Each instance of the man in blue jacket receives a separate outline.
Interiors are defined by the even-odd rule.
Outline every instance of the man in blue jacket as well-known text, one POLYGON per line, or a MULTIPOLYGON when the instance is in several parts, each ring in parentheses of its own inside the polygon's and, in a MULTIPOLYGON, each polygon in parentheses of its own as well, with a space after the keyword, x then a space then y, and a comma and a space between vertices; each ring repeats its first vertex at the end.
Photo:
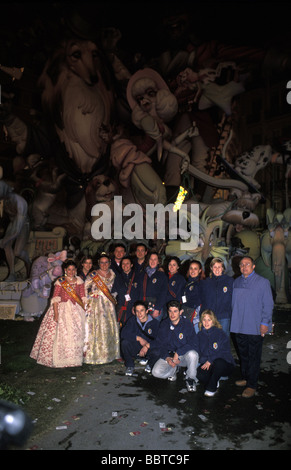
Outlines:
POLYGON ((272 330, 272 315, 274 304, 270 283, 267 279, 259 275, 254 271, 255 265, 251 257, 245 255, 240 262, 240 268, 242 275, 234 280, 232 300, 232 318, 230 331, 234 333, 240 357, 242 379, 236 382, 237 385, 246 387, 241 395, 247 398, 254 396, 256 389, 259 375, 263 341, 264 336, 272 330))
POLYGON ((135 251, 135 255, 133 263, 133 267, 137 275, 143 275, 146 267, 146 261, 148 250, 147 246, 143 243, 138 243, 136 246, 135 251))
POLYGON ((151 354, 151 345, 157 334, 160 324, 160 322, 149 315, 147 305, 144 301, 139 300, 135 302, 133 307, 135 315, 129 318, 121 331, 121 349, 123 357, 125 361, 126 370, 125 374, 132 377, 134 370, 134 362, 135 358, 139 357, 148 359, 148 373, 157 359, 155 355, 151 354))
POLYGON ((159 378, 167 379, 171 381, 175 381, 177 372, 179 366, 186 367, 186 384, 188 391, 196 391, 196 372, 198 364, 197 341, 196 333, 193 326, 189 320, 182 316, 182 311, 180 301, 173 300, 167 304, 168 314, 168 318, 162 321, 156 340, 152 344, 153 351, 158 351, 158 360, 155 364, 152 370, 152 375, 159 378))
POLYGON ((153 318, 155 318, 160 322, 165 316, 166 303, 168 287, 168 281, 167 277, 164 272, 159 269, 159 258, 158 253, 152 252, 149 258, 148 265, 145 270, 145 273, 139 277, 139 281, 141 289, 140 297, 148 303, 149 309, 153 318))
POLYGON ((132 259, 128 256, 124 256, 121 261, 120 264, 122 272, 120 274, 116 274, 112 288, 111 293, 116 296, 117 303, 116 308, 117 320, 121 327, 125 324, 128 319, 133 315, 132 309, 135 301, 139 299, 139 285, 137 281, 138 277, 133 269, 132 259))

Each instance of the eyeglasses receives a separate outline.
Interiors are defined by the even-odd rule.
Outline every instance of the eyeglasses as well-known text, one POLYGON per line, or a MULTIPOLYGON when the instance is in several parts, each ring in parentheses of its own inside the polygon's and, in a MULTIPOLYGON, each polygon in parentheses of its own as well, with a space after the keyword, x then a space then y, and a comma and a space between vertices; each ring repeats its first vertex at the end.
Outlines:
POLYGON ((242 267, 246 267, 251 265, 251 263, 246 263, 244 264, 240 264, 239 267, 241 268, 242 267))

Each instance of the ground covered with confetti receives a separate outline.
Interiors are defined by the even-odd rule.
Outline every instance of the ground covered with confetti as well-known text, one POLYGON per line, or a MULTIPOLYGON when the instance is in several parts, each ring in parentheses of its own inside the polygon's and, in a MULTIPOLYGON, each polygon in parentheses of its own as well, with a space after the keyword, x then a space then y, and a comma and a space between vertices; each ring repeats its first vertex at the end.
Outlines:
POLYGON ((144 367, 137 363, 133 377, 124 376, 124 364, 115 360, 112 364, 94 366, 84 365, 78 368, 52 369, 38 365, 28 356, 39 326, 39 322, 28 323, 21 321, 2 321, 0 330, 1 352, 1 374, 0 399, 12 401, 25 410, 33 423, 33 429, 23 448, 30 450, 99 450, 104 458, 103 452, 111 450, 111 459, 114 451, 151 451, 234 450, 290 450, 291 435, 289 414, 291 401, 290 388, 290 365, 287 354, 291 351, 291 318, 287 311, 278 311, 275 315, 275 334, 265 337, 259 387, 254 398, 248 399, 241 398, 241 389, 235 385, 235 380, 240 378, 239 365, 229 380, 221 381, 218 393, 212 398, 204 397, 203 385, 198 385, 195 393, 187 392, 183 370, 179 373, 177 381, 173 383, 156 379, 144 371, 144 367))

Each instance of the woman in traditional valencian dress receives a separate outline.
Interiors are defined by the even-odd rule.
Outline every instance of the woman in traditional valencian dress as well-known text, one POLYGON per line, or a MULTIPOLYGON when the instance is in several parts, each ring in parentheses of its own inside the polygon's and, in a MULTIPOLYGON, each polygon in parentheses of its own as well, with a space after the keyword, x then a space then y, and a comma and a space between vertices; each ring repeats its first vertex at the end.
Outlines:
POLYGON ((72 260, 68 260, 63 264, 65 275, 57 279, 55 283, 53 294, 49 308, 42 321, 33 347, 30 356, 40 364, 50 367, 57 368, 81 366, 83 362, 83 351, 85 336, 85 304, 86 300, 84 283, 81 278, 76 275, 77 271, 77 266, 72 260))
POLYGON ((116 359, 120 358, 119 337, 119 329, 117 321, 115 307, 116 303, 115 298, 111 295, 111 291, 115 276, 114 272, 110 268, 110 259, 107 255, 102 254, 99 260, 99 269, 89 273, 85 282, 85 289, 87 297, 87 337, 85 342, 84 355, 84 362, 88 364, 102 364, 109 363, 116 359))

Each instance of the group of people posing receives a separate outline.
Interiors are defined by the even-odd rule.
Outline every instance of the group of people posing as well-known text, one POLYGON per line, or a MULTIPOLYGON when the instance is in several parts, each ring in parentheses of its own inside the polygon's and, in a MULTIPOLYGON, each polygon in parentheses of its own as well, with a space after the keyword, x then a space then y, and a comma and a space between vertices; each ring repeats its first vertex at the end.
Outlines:
POLYGON ((158 253, 148 253, 147 247, 141 243, 136 246, 134 259, 127 255, 124 245, 116 245, 112 257, 102 253, 98 261, 98 267, 94 268, 92 258, 84 257, 79 268, 73 260, 67 260, 64 264, 64 275, 56 280, 49 307, 41 323, 31 354, 38 363, 50 367, 72 367, 86 364, 106 364, 118 359, 124 361, 126 375, 133 375, 136 361, 145 366, 145 371, 158 378, 175 381, 179 370, 184 367, 187 391, 195 392, 197 381, 205 385, 205 396, 213 396, 217 391, 220 379, 230 376, 235 366, 231 350, 231 332, 239 355, 242 377, 236 384, 244 387, 243 396, 250 397, 255 394, 260 368, 263 338, 272 328, 273 297, 269 281, 255 273, 255 262, 247 255, 240 260, 241 276, 235 279, 226 274, 223 260, 214 257, 210 264, 210 275, 205 278, 201 264, 198 260, 191 260, 185 277, 180 271, 180 259, 174 256, 168 259, 166 267, 160 267, 158 253))

